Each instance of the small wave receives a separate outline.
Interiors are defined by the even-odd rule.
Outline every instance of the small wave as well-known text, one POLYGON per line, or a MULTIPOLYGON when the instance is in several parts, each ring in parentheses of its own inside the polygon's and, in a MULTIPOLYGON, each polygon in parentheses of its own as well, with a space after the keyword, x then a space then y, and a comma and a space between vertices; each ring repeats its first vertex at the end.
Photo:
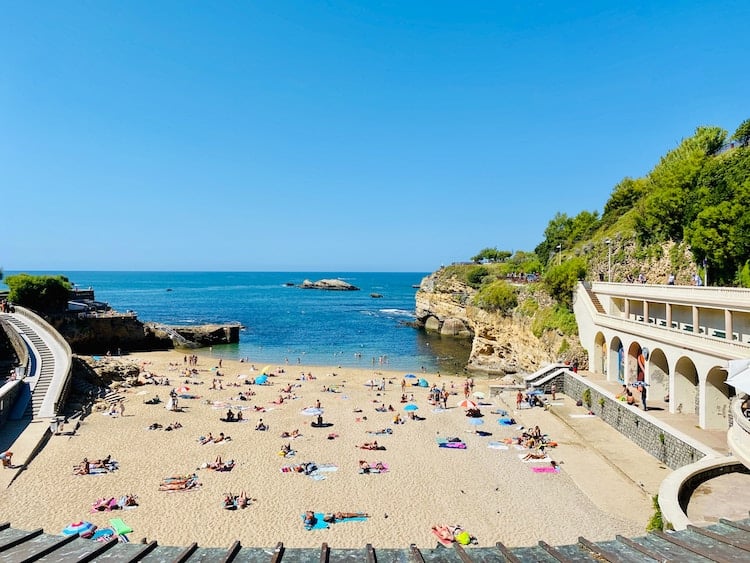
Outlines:
POLYGON ((415 315, 413 311, 391 308, 387 309, 380 309, 379 312, 386 315, 410 317, 414 317, 415 315))

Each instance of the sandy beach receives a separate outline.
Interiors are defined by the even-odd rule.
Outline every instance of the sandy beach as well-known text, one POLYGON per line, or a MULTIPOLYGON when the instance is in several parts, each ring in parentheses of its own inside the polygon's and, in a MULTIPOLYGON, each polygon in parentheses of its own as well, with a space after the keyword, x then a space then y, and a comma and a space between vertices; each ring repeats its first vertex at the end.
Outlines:
MULTIPOLYGON (((120 517, 132 528, 131 541, 156 539, 162 545, 227 546, 237 539, 244 545, 271 546, 282 540, 289 547, 363 547, 367 542, 379 547, 434 546, 433 524, 460 525, 477 538, 478 545, 533 545, 540 539, 555 544, 573 543, 582 535, 594 541, 642 533, 651 511, 650 501, 640 488, 587 447, 572 430, 544 408, 515 410, 515 396, 508 393, 489 399, 488 380, 476 380, 474 391, 485 393, 481 426, 472 426, 458 402, 463 398, 463 378, 415 374, 452 391, 446 410, 437 410, 428 401, 428 388, 406 386, 424 420, 409 420, 400 399, 402 372, 311 366, 272 366, 285 371, 269 378, 267 385, 244 385, 245 377, 257 377, 265 365, 234 362, 199 354, 196 374, 185 377, 182 352, 152 352, 104 361, 136 363, 158 378, 169 377, 171 386, 147 385, 123 389, 125 416, 95 412, 86 417, 75 436, 53 436, 23 474, 0 497, 0 517, 20 529, 42 528, 54 534, 72 522, 86 520, 105 527, 109 518, 120 517), (547 452, 562 468, 557 473, 535 473, 532 467, 544 464, 522 462, 516 448, 496 449, 487 445, 520 435, 518 426, 501 426, 490 411, 504 409, 526 428, 537 426, 559 445, 547 452), (318 512, 368 512, 367 520, 336 523, 325 529, 305 530, 301 516, 307 510, 318 512), (117 470, 99 475, 74 475, 71 469, 85 457, 95 459, 109 455, 120 464, 117 470), (111 512, 91 512, 92 502, 101 497, 137 494, 139 507, 111 512), (158 490, 163 477, 196 473, 201 487, 183 493, 158 490), (223 494, 244 492, 254 500, 248 508, 229 511, 222 507, 223 494), (171 388, 185 385, 195 398, 179 398, 180 413, 165 409, 171 388), (201 466, 219 457, 237 462, 232 471, 218 472, 201 466), (320 401, 328 428, 313 428, 316 417, 301 414, 320 401), (359 460, 386 463, 388 472, 360 474, 359 460), (320 469, 311 476, 281 468, 313 461, 320 469), (439 448, 436 438, 461 437, 467 449, 439 448), (222 432, 232 440, 201 445, 198 437, 222 432), (243 412, 243 423, 220 421, 229 407, 243 412), (363 383, 371 378, 386 378, 385 391, 378 391, 363 383), (363 450, 356 446, 375 440, 386 450, 363 450), (290 458, 278 454, 287 442, 296 453, 290 458), (159 394, 163 402, 154 406, 143 402, 159 394), (281 438, 282 432, 300 431, 300 438, 281 438), (396 411, 407 421, 403 425, 392 424, 396 411), (260 418, 270 427, 267 431, 254 430, 260 418), (240 392, 255 392, 247 401, 236 400, 240 392), (395 412, 378 412, 379 405, 393 405, 395 412), (211 389, 213 380, 220 380, 224 389, 211 389), (164 431, 173 422, 179 422, 182 428, 164 431), (375 435, 370 433, 389 428, 391 433, 375 435), (314 379, 301 381, 302 374, 311 374, 314 379), (281 404, 273 403, 281 396, 289 397, 281 404), (154 422, 163 428, 148 430, 154 422), (491 435, 478 435, 475 428, 491 435)), ((570 402, 569 397, 557 396, 557 402, 570 402)))

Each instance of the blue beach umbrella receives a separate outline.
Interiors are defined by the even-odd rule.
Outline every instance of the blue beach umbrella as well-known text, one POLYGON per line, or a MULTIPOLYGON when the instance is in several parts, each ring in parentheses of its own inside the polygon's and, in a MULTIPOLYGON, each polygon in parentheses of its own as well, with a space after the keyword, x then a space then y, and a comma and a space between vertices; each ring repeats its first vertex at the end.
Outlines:
POLYGON ((415 404, 411 403, 404 406, 404 411, 409 411, 409 412, 418 410, 419 407, 415 404))
POLYGON ((417 376, 413 374, 407 374, 403 377, 406 379, 417 379, 417 376))
POLYGON ((255 378, 255 383, 258 384, 263 384, 267 382, 268 378, 268 376, 264 374, 255 378))

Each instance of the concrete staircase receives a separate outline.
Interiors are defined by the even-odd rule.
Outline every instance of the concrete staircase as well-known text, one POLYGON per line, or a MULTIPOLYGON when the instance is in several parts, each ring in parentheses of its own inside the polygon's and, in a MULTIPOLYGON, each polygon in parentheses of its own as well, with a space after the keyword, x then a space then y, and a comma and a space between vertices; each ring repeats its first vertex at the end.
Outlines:
POLYGON ((589 297, 597 312, 602 314, 606 314, 605 310, 598 298, 596 294, 594 293, 590 287, 586 287, 586 291, 589 297))
POLYGON ((37 333, 34 329, 21 318, 11 315, 3 315, 4 320, 15 326, 23 338, 31 346, 30 352, 34 357, 34 364, 32 372, 30 373, 31 397, 22 416, 15 418, 33 418, 38 415, 43 401, 49 389, 56 368, 54 355, 43 339, 37 333))

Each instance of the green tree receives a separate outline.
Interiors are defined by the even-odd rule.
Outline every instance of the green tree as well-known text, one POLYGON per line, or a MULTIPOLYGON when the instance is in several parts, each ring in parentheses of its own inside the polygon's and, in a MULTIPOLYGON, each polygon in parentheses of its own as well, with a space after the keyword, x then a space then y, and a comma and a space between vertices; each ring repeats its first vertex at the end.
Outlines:
POLYGON ((466 273, 466 279, 468 284, 475 289, 479 288, 482 284, 483 280, 489 273, 488 269, 483 266, 475 266, 468 269, 466 273))
POLYGON ((746 119, 748 120, 743 121, 737 129, 731 139, 738 141, 743 147, 747 147, 750 142, 750 119, 746 119))
POLYGON ((508 251, 503 251, 496 248, 488 248, 483 249, 476 255, 471 258, 472 261, 477 263, 486 260, 492 262, 500 262, 505 260, 510 257, 512 253, 508 251))
POLYGON ((4 280, 9 289, 9 300, 17 304, 42 313, 51 313, 66 311, 71 288, 71 284, 67 278, 61 275, 55 276, 42 275, 38 276, 23 273, 9 276, 4 280))
POLYGON ((486 311, 498 312, 506 316, 518 305, 517 296, 517 290, 505 281, 499 280, 491 283, 484 287, 474 296, 474 305, 486 311))
POLYGON ((547 263, 553 256, 558 245, 566 246, 569 239, 572 228, 572 219, 566 214, 557 212, 553 218, 549 222, 547 227, 544 232, 544 239, 535 249, 536 256, 539 256, 543 263, 547 263))
POLYGON ((548 292, 561 304, 570 309, 572 308, 572 294, 579 280, 585 276, 586 270, 586 263, 584 259, 580 257, 576 257, 565 261, 562 264, 553 266, 548 269, 543 278, 543 282, 548 292))
POLYGON ((620 217, 634 209, 636 205, 643 197, 646 192, 648 182, 642 178, 636 179, 628 178, 624 178, 613 190, 608 201, 606 202, 601 221, 603 225, 608 226, 614 224, 620 217))

